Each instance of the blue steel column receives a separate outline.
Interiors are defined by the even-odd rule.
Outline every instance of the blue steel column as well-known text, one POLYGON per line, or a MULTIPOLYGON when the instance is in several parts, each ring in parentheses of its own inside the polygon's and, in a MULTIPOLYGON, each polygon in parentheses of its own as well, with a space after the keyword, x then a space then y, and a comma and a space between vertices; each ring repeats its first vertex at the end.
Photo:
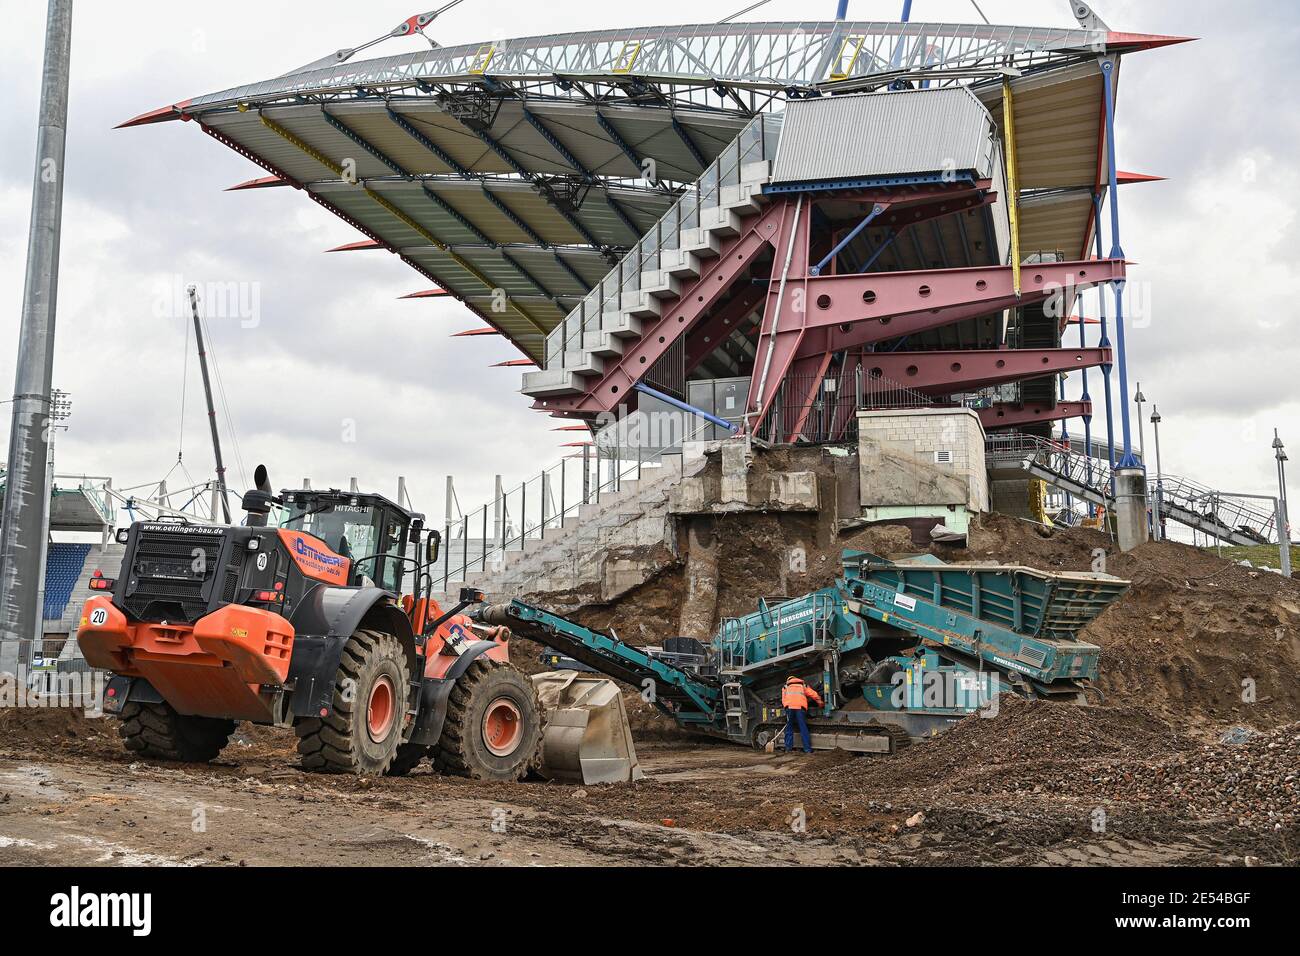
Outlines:
MULTIPOLYGON (((1110 362, 1101 366, 1104 388, 1108 456, 1110 468, 1112 472, 1111 489, 1113 494, 1113 472, 1117 463, 1114 436, 1112 393, 1110 377, 1113 366, 1110 362)), ((1098 297, 1100 332, 1098 348, 1110 348, 1112 344, 1109 338, 1108 329, 1107 312, 1105 302, 1105 289, 1098 286, 1098 297)), ((1103 259, 1101 225, 1101 204, 1100 193, 1094 193, 1094 226, 1096 253, 1098 259, 1103 259)))
MULTIPOLYGON (((900 34, 891 57, 891 68, 898 68, 901 64, 905 38, 900 34)), ((912 0, 905 0, 899 22, 906 24, 910 19, 912 0)), ((890 86, 890 90, 899 90, 905 87, 902 80, 895 80, 890 86)))
MULTIPOLYGON (((1109 183, 1108 190, 1111 224, 1111 240, 1110 259, 1123 259, 1125 254, 1121 246, 1117 197, 1117 172, 1114 127, 1115 103, 1114 78, 1115 58, 1105 58, 1101 64, 1105 102, 1107 161, 1109 183)), ((1122 278, 1113 283, 1115 296, 1116 348, 1118 354, 1121 422, 1123 441, 1123 454, 1118 465, 1122 468, 1140 467, 1140 463, 1132 453, 1128 393, 1125 335, 1123 316, 1123 294, 1126 281, 1122 278)))
MULTIPOLYGON (((1062 425, 1061 440, 1065 447, 1067 456, 1070 454, 1070 439, 1068 431, 1068 419, 1062 419, 1062 425)), ((1058 375, 1059 393, 1059 397, 1063 403, 1066 399, 1065 372, 1058 375)), ((1073 497, 1068 491, 1065 496, 1068 510, 1073 511, 1073 497)))
MULTIPOLYGON (((1093 482, 1092 467, 1092 449, 1091 426, 1092 416, 1090 411, 1086 410, 1082 417, 1084 426, 1086 482, 1091 487, 1093 482)), ((1076 292, 1076 311, 1080 332, 1080 347, 1086 348, 1086 332, 1085 317, 1083 313, 1083 297, 1081 292, 1076 292)), ((1091 401, 1088 384, 1088 376, 1086 366, 1081 370, 1082 378, 1082 386, 1081 401, 1087 406, 1091 401)), ((1093 508, 1089 503, 1089 513, 1093 508)))

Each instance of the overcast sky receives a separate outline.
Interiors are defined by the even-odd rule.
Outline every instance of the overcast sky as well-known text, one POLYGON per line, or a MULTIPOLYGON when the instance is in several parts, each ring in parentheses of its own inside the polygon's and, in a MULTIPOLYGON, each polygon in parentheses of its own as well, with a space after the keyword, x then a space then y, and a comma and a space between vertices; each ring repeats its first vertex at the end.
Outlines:
MULTIPOLYGON (((324 249, 362 237, 292 189, 223 194, 221 189, 264 173, 186 123, 117 131, 112 126, 148 109, 274 75, 385 32, 421 7, 421 0, 180 3, 77 0, 75 21, 55 384, 74 396, 70 431, 59 439, 59 471, 111 475, 119 486, 158 479, 174 465, 183 431, 186 469, 199 480, 212 464, 195 361, 186 358, 186 322, 177 291, 186 283, 242 283, 258 321, 213 320, 213 334, 239 442, 228 450, 232 487, 243 487, 257 461, 269 464, 275 485, 341 485, 354 475, 367 487, 391 493, 403 474, 418 506, 440 518, 444 475, 454 474, 467 510, 488 496, 495 472, 511 484, 560 458, 563 436, 519 394, 519 371, 488 366, 518 355, 503 338, 450 339, 452 333, 482 324, 455 302, 397 300, 429 283, 392 256, 374 252, 325 256, 324 249), (180 395, 187 374, 190 391, 182 430, 180 395)), ((1300 451, 1299 342, 1290 308, 1300 295, 1300 238, 1295 216, 1300 187, 1300 117, 1293 77, 1300 13, 1290 2, 1200 2, 1099 0, 1096 10, 1116 30, 1199 36, 1197 43, 1133 55, 1123 62, 1118 141, 1120 168, 1169 177, 1170 181, 1122 189, 1123 238, 1139 319, 1129 336, 1131 376, 1161 409, 1164 469, 1223 488, 1261 492, 1275 489, 1272 429, 1300 451)), ((0 390, 10 393, 22 295, 45 11, 42 0, 0 0, 0 375, 0 390)), ((444 44, 585 29, 718 20, 747 4, 668 1, 648 7, 555 0, 548 4, 468 0, 430 30, 444 44)), ((993 23, 1074 26, 1065 0, 980 0, 993 23)), ((835 1, 776 0, 747 19, 832 18, 835 1)), ((978 20, 967 0, 916 0, 913 20, 978 20)), ((853 18, 896 19, 901 3, 853 0, 853 18)), ((376 54, 420 49, 414 39, 387 41, 376 54)), ((7 448, 7 407, 0 428, 7 448)))

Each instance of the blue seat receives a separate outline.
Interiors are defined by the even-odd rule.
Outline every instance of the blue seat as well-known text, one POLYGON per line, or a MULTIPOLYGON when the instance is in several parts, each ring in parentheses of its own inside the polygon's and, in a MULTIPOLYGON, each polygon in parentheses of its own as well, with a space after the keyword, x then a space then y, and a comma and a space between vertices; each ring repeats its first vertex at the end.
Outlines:
POLYGON ((90 544, 64 543, 51 543, 48 548, 45 581, 45 596, 43 614, 45 620, 58 620, 62 618, 70 601, 91 549, 90 544))

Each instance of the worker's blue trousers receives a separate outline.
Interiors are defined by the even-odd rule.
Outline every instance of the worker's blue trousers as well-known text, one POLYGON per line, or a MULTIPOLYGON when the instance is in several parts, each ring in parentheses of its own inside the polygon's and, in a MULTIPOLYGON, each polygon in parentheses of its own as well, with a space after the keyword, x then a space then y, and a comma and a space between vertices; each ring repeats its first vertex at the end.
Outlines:
POLYGON ((800 733, 804 752, 808 754, 812 752, 808 726, 806 719, 806 708, 786 708, 787 716, 787 721, 785 729, 785 751, 788 753, 793 751, 794 733, 796 722, 800 733))

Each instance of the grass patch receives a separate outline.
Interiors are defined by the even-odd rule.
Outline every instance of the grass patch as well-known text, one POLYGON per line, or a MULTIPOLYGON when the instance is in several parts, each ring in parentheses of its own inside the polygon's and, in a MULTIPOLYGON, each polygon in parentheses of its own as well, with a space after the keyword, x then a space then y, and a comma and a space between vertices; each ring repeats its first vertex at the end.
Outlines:
MULTIPOLYGON (((1280 553, 1278 545, 1225 546, 1220 550, 1223 557, 1236 561, 1246 560, 1256 567, 1280 569, 1280 553)), ((1300 546, 1293 544, 1290 549, 1293 577, 1300 569, 1300 546)), ((1221 553, 1211 545, 1204 549, 1213 553, 1221 553)))

